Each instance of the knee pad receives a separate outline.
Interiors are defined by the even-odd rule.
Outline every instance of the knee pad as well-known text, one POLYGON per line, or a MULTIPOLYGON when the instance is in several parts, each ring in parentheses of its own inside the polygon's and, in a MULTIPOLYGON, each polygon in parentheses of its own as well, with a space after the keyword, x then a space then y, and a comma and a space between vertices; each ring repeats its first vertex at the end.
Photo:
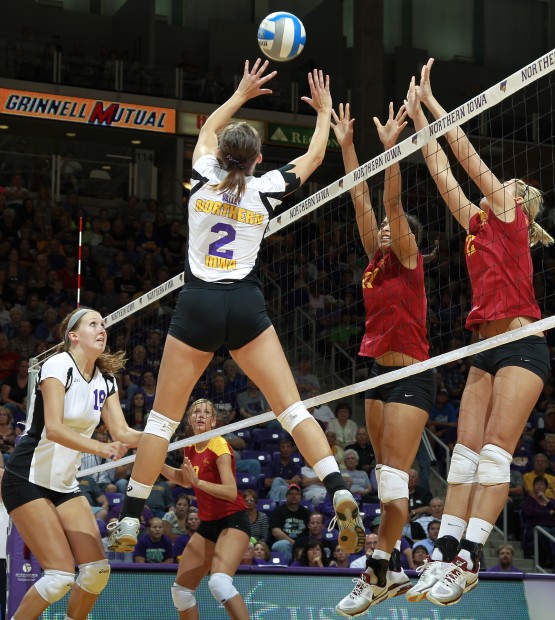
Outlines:
POLYGON ((482 485, 490 486, 510 482, 510 465, 512 461, 512 456, 506 451, 499 447, 492 444, 486 444, 480 452, 478 470, 478 482, 482 485))
POLYGON ((95 595, 100 594, 107 585, 111 570, 108 560, 104 559, 99 561, 78 565, 79 570, 76 582, 78 586, 87 592, 95 595))
POLYGON ((42 576, 34 585, 41 597, 51 604, 61 599, 72 587, 74 583, 75 577, 74 573, 52 570, 45 570, 42 576))
POLYGON ((144 429, 144 433, 151 434, 166 439, 169 443, 180 422, 171 419, 159 413, 152 410, 148 416, 147 422, 144 429))
POLYGON ((219 603, 224 604, 239 593, 234 586, 232 577, 223 573, 215 573, 211 575, 208 584, 209 588, 213 596, 219 603))
POLYGON ((380 499, 384 504, 397 499, 408 499, 409 495, 408 488, 409 475, 405 472, 382 464, 378 493, 380 499))
POLYGON ((377 493, 378 491, 378 498, 381 499, 379 494, 380 492, 380 481, 382 464, 376 464, 375 469, 375 473, 378 486, 377 493))
POLYGON ((462 444, 457 443, 453 451, 447 481, 451 484, 470 484, 478 482, 478 467, 480 456, 462 444))
POLYGON ((194 595, 194 591, 187 588, 176 583, 174 583, 171 589, 171 593, 173 602, 176 609, 180 612, 188 610, 196 605, 196 600, 194 595))
POLYGON ((292 435, 292 432, 295 427, 306 419, 314 419, 308 411, 302 402, 296 402, 280 414, 277 418, 285 431, 292 435))

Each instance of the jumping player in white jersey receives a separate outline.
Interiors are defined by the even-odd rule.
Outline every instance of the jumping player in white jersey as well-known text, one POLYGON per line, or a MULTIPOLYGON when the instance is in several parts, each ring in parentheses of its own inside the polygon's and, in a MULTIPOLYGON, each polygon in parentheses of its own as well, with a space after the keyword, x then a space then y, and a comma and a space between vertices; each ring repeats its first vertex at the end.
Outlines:
POLYGON ((257 60, 251 70, 246 60, 243 78, 234 94, 208 118, 201 130, 193 155, 193 183, 189 203, 189 248, 185 267, 186 283, 180 294, 164 349, 155 401, 141 440, 119 522, 110 535, 109 548, 115 550, 131 550, 136 543, 140 515, 151 488, 163 465, 170 439, 185 412, 191 391, 217 350, 225 344, 240 367, 260 388, 285 430, 290 433, 305 459, 316 472, 333 498, 342 547, 351 553, 363 548, 365 534, 357 504, 342 478, 323 431, 302 403, 289 366, 274 328, 266 313, 265 303, 256 271, 259 249, 269 219, 284 197, 303 184, 322 162, 327 144, 332 104, 328 76, 317 70, 309 74, 310 97, 301 98, 317 112, 316 128, 307 152, 283 167, 256 178, 252 176, 256 165, 262 161, 260 136, 246 122, 230 123, 232 117, 249 99, 272 92, 263 86, 277 73, 264 74, 269 63, 257 60))
POLYGON ((118 460, 131 448, 138 444, 141 433, 128 427, 120 405, 114 374, 122 368, 125 362, 123 353, 105 354, 106 330, 101 315, 93 310, 83 308, 73 312, 65 318, 61 325, 64 341, 59 347, 59 351, 42 364, 31 400, 25 432, 11 456, 2 480, 2 500, 25 543, 38 560, 45 573, 27 592, 11 620, 36 620, 53 603, 59 600, 72 588, 65 620, 86 620, 100 592, 107 584, 110 572, 97 523, 86 499, 81 493, 76 476, 82 452, 94 453, 106 459, 118 460), (101 417, 115 440, 106 444, 90 438, 101 417), (75 564, 79 574, 75 580, 75 564))

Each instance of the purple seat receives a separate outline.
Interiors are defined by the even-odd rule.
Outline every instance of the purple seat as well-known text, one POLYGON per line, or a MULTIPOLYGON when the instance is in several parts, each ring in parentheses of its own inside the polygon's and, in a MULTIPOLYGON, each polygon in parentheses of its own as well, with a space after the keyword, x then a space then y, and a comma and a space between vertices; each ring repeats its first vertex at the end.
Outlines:
POLYGON ((281 439, 290 437, 285 431, 280 429, 254 428, 252 431, 252 443, 255 448, 260 449, 265 444, 278 444, 281 439))
POLYGON ((237 473, 237 485, 238 489, 243 490, 248 489, 252 489, 256 491, 258 487, 258 483, 256 475, 245 473, 237 473))
POLYGON ((122 493, 112 492, 105 492, 104 494, 108 501, 109 506, 110 510, 114 505, 122 504, 124 496, 122 493))
POLYGON ((274 500, 268 499, 257 499, 257 510, 265 513, 269 516, 274 509, 275 509, 276 503, 274 500))

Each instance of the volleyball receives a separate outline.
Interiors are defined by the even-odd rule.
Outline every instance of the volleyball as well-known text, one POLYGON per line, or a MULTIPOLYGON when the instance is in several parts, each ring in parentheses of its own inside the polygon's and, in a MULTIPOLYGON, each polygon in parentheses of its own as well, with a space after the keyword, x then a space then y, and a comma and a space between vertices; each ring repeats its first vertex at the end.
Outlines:
POLYGON ((303 50, 306 40, 306 34, 305 29, 301 21, 293 14, 286 12, 274 12, 265 17, 261 23, 258 30, 258 43, 261 50, 267 57, 275 61, 282 62, 291 60, 299 55, 303 50))

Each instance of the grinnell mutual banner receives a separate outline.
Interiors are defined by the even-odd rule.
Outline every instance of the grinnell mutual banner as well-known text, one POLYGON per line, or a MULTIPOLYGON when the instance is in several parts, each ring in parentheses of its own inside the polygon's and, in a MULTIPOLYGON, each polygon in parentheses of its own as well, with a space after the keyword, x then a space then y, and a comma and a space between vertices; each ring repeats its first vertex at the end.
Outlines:
POLYGON ((9 89, 0 89, 0 113, 42 119, 66 121, 94 125, 169 133, 175 133, 175 110, 167 108, 81 98, 33 92, 20 91, 9 89))

